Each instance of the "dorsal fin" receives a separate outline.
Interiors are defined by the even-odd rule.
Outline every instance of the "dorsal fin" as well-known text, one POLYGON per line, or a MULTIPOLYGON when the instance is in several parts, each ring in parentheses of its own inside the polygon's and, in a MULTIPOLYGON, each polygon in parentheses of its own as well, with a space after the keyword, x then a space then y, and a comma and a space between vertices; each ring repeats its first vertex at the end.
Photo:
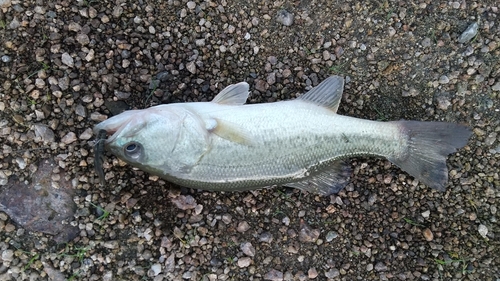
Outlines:
POLYGON ((216 103, 230 105, 241 105, 245 104, 248 98, 249 94, 249 85, 245 82, 241 82, 239 83, 230 85, 225 88, 217 95, 216 94, 215 98, 211 101, 216 103))
POLYGON ((299 99, 305 101, 311 102, 315 104, 329 108, 333 111, 336 112, 339 106, 340 100, 341 100, 344 86, 344 79, 339 76, 331 76, 309 91, 303 95, 298 98, 299 99))

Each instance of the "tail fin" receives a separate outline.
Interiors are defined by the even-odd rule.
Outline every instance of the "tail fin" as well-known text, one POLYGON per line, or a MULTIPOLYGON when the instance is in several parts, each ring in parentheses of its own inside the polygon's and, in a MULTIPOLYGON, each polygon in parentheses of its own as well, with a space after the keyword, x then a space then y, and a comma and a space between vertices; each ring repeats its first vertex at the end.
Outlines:
POLYGON ((445 191, 445 186, 448 181, 448 170, 446 164, 447 156, 466 145, 471 134, 471 129, 463 125, 443 122, 396 121, 396 122, 402 133, 407 138, 408 148, 406 152, 389 160, 396 165, 426 185, 440 191, 445 191))

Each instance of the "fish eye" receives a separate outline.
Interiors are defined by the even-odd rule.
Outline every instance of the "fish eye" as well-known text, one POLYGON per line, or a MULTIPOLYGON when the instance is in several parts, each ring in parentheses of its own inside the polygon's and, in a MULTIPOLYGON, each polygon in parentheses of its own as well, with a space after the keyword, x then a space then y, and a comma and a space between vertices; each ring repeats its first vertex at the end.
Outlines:
POLYGON ((138 143, 134 142, 130 142, 124 146, 124 151, 125 155, 133 159, 136 159, 140 157, 142 150, 142 146, 138 143))
POLYGON ((133 143, 131 144, 129 144, 126 148, 127 152, 133 152, 137 149, 137 145, 133 143))

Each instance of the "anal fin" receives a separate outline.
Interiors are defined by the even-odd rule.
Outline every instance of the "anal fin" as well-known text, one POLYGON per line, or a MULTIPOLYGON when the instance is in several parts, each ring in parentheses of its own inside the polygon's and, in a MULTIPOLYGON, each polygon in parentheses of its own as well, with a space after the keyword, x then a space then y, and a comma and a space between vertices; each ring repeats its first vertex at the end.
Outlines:
POLYGON ((321 195, 326 195, 335 194, 341 191, 347 184, 351 173, 351 169, 346 164, 343 160, 333 162, 334 163, 330 165, 320 171, 313 173, 308 177, 301 181, 284 184, 286 186, 296 188, 305 191, 321 195))

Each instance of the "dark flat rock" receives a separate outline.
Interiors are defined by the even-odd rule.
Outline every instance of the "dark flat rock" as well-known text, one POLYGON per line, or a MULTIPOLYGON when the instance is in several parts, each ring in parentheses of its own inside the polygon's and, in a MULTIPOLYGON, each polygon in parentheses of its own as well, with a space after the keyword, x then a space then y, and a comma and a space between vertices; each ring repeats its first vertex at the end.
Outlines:
POLYGON ((29 231, 41 232, 47 234, 54 235, 54 241, 58 243, 64 243, 73 240, 78 234, 78 228, 70 225, 69 222, 73 220, 73 215, 76 209, 76 205, 73 200, 74 190, 71 185, 70 181, 66 180, 63 170, 56 174, 52 171, 57 167, 53 160, 45 159, 40 161, 37 171, 33 175, 30 183, 28 184, 21 182, 14 177, 10 178, 8 184, 0 191, 0 210, 8 214, 13 221, 29 231))

